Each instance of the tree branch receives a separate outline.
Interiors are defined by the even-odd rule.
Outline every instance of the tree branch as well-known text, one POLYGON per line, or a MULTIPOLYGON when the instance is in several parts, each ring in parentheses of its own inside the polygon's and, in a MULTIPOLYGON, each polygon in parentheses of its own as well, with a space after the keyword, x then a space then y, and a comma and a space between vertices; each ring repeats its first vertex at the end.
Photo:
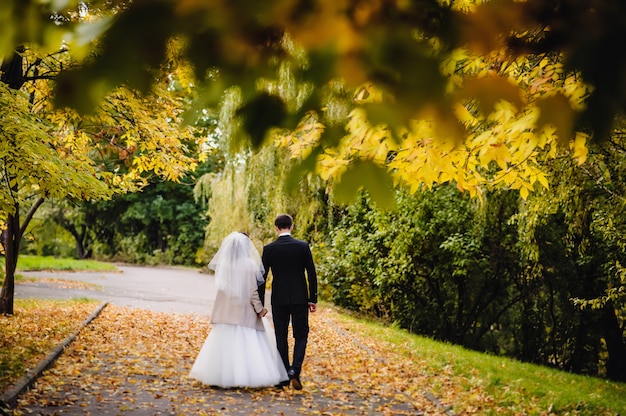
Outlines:
POLYGON ((20 238, 22 237, 28 225, 29 224, 38 208, 45 202, 45 199, 40 197, 33 205, 26 216, 25 217, 20 228, 20 238))
POLYGON ((38 75, 34 76, 24 76, 23 79, 25 81, 33 81, 46 79, 47 80, 55 80, 57 76, 55 75, 38 75))

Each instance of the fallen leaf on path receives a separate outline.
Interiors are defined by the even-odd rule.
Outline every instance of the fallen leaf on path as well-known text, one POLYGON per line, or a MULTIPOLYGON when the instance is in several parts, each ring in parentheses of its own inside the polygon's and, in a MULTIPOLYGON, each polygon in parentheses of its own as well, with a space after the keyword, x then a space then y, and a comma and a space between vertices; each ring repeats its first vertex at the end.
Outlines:
POLYGON ((15 300, 13 316, 0 315, 0 370, 0 392, 6 391, 49 354, 54 347, 74 332, 96 307, 94 302, 59 301, 51 300, 24 300, 15 300))
POLYGON ((207 415, 220 414, 304 414, 389 415, 442 414, 421 392, 413 395, 411 388, 415 380, 398 373, 402 363, 396 363, 392 351, 385 352, 386 358, 382 362, 372 348, 346 336, 335 316, 335 311, 321 307, 310 319, 310 335, 302 378, 304 389, 300 391, 274 388, 256 389, 215 389, 186 377, 211 327, 207 317, 161 313, 108 305, 93 323, 82 330, 79 336, 52 368, 37 382, 35 387, 21 398, 16 415, 32 412, 41 414, 66 413, 80 408, 80 414, 98 414, 106 410, 121 413, 146 409, 154 413, 207 415))

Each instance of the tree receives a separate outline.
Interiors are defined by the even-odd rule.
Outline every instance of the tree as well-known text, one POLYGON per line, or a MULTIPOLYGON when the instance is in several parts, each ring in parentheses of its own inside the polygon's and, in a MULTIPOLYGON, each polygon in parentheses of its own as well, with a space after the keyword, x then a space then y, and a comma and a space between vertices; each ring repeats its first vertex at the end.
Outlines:
POLYGON ((81 199, 105 198, 110 196, 110 191, 92 165, 80 159, 73 159, 56 150, 59 148, 50 123, 32 113, 28 98, 23 93, 9 89, 6 84, 0 82, 0 103, 4 111, 0 118, 0 154, 2 158, 2 165, 0 193, 0 222, 4 224, 2 243, 5 255, 5 278, 0 297, 0 313, 13 314, 14 274, 18 258, 21 239, 29 222, 37 209, 47 198, 63 198, 67 197, 81 199), (30 203, 30 208, 23 217, 20 209, 30 203))
MULTIPOLYGON (((48 222, 55 225, 68 232, 75 242, 75 257, 79 259, 86 259, 91 257, 93 253, 93 239, 88 226, 84 219, 84 213, 76 206, 65 200, 53 201, 48 206, 43 208, 44 224, 48 222)), ((36 233, 34 240, 45 240, 45 237, 42 238, 41 233, 36 233)), ((42 209, 38 210, 41 214, 42 209)))
POLYGON ((122 84, 144 92, 149 90, 155 69, 166 59, 168 41, 176 36, 186 41, 185 56, 193 66, 199 86, 207 86, 200 104, 217 103, 224 89, 236 84, 242 87, 243 100, 239 109, 254 145, 261 144, 271 126, 296 126, 305 111, 316 110, 326 128, 321 140, 325 144, 335 143, 342 133, 329 127, 347 115, 334 113, 326 104, 327 87, 340 80, 351 91, 370 81, 385 94, 383 105, 367 105, 368 118, 373 125, 384 122, 396 137, 416 119, 428 119, 449 127, 446 135, 457 139, 464 134, 464 125, 453 109, 467 98, 478 98, 487 112, 501 99, 514 102, 522 112, 539 104, 536 99, 519 100, 521 85, 504 69, 525 58, 557 57, 563 64, 563 71, 580 77, 591 89, 584 108, 563 100, 551 100, 539 106, 544 110, 538 126, 555 123, 564 143, 572 137, 569 131, 574 123, 598 142, 607 138, 616 114, 624 110, 623 75, 626 59, 622 50, 611 46, 623 43, 626 33, 622 23, 626 7, 621 0, 478 1, 470 0, 416 0, 411 2, 373 1, 356 2, 276 0, 259 5, 251 0, 218 5, 203 2, 155 1, 111 2, 117 14, 92 20, 93 31, 85 30, 85 24, 67 19, 81 5, 81 13, 93 17, 104 2, 81 3, 77 0, 60 3, 25 2, 13 0, 2 26, 11 29, 0 50, 7 57, 19 45, 33 41, 47 46, 64 34, 70 48, 80 50, 88 39, 80 34, 104 32, 99 53, 87 60, 85 65, 64 75, 55 88, 59 105, 70 104, 84 111, 92 110, 107 92, 122 84), (256 79, 271 76, 278 62, 293 61, 293 44, 306 50, 307 64, 298 75, 300 80, 314 85, 308 100, 300 109, 289 108, 277 94, 256 88, 256 79), (449 86, 460 81, 446 67, 460 63, 455 57, 464 51, 488 61, 491 77, 478 73, 473 83, 463 83, 461 94, 451 96, 449 86), (21 19, 24 14, 42 17, 38 19, 21 19))
POLYGON ((196 263, 198 253, 202 247, 207 220, 205 215, 206 205, 202 200, 196 203, 193 196, 193 188, 196 175, 204 174, 211 166, 203 166, 201 170, 191 173, 179 183, 167 181, 153 181, 140 191, 116 196, 110 200, 81 204, 79 210, 81 217, 78 223, 89 230, 94 248, 94 256, 103 259, 109 259, 126 262, 155 264, 159 263, 192 265, 196 263), (117 218, 112 223, 110 218, 117 218))
POLYGON ((320 274, 328 285, 333 301, 338 304, 383 318, 415 332, 475 349, 511 353, 501 345, 510 341, 504 334, 500 340, 493 327, 501 324, 503 315, 519 302, 520 298, 515 292, 514 283, 521 275, 515 247, 515 228, 507 222, 516 209, 516 195, 512 192, 490 194, 484 206, 449 185, 441 185, 412 197, 405 192, 398 192, 396 209, 384 211, 376 208, 366 195, 347 207, 342 219, 325 240, 320 259, 320 274))
POLYGON ((195 169, 198 159, 204 159, 204 153, 198 151, 204 138, 193 136, 191 127, 180 128, 184 102, 172 91, 170 79, 182 79, 175 76, 175 67, 164 73, 161 88, 155 84, 154 94, 144 97, 129 89, 120 88, 108 95, 99 108, 99 112, 89 117, 82 117, 68 109, 54 109, 50 103, 51 80, 55 79, 71 63, 67 48, 42 57, 35 48, 23 47, 8 66, 4 66, 0 93, 4 111, 2 118, 2 156, 3 162, 1 200, 4 235, 3 242, 6 263, 4 284, 0 296, 0 313, 13 314, 14 275, 22 236, 36 210, 48 199, 72 199, 78 202, 110 198, 114 194, 140 189, 151 173, 177 182, 188 170, 195 169), (31 205, 26 214, 21 212, 27 205, 31 205), (8 86, 22 88, 17 90, 8 86))
POLYGON ((574 165, 567 159, 558 160, 551 168, 550 180, 552 191, 535 194, 531 197, 520 215, 521 231, 532 267, 534 279, 551 279, 556 273, 561 273, 560 286, 568 303, 575 305, 578 310, 569 312, 579 315, 579 322, 571 325, 580 332, 579 342, 568 366, 577 371, 589 361, 582 356, 591 354, 596 361, 604 351, 600 344, 600 338, 605 343, 607 356, 606 373, 609 378, 622 381, 626 375, 625 305, 623 265, 626 261, 624 249, 624 179, 625 168, 624 135, 620 130, 602 145, 592 146, 587 163, 581 167, 574 165), (561 218, 560 232, 549 239, 545 238, 546 229, 554 227, 554 218, 561 218), (554 262, 560 257, 567 267, 554 267, 554 262), (553 248, 558 245, 562 248, 558 255, 553 248))

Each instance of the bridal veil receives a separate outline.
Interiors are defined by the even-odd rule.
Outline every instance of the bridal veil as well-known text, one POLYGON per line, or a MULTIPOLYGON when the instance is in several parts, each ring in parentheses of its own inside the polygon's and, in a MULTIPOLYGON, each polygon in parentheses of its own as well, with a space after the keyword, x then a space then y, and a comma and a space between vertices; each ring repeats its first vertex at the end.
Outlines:
POLYGON ((233 297, 245 300, 249 298, 252 289, 251 284, 251 279, 247 278, 251 274, 255 276, 257 285, 262 284, 264 271, 260 256, 255 246, 246 234, 239 232, 232 232, 223 241, 218 251, 208 265, 209 269, 214 270, 216 283, 218 288, 233 297))

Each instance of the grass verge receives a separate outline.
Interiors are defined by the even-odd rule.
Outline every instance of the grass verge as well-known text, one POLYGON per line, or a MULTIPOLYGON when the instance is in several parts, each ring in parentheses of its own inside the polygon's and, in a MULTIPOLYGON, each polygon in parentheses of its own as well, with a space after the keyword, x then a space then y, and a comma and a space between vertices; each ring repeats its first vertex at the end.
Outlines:
POLYGON ((414 368, 409 373, 418 374, 428 380, 428 389, 447 403, 453 404, 455 410, 462 414, 494 415, 499 414, 578 415, 626 415, 626 384, 613 382, 597 378, 578 375, 510 359, 481 353, 411 334, 403 330, 345 314, 338 314, 339 319, 353 330, 352 334, 358 334, 360 340, 382 356, 386 350, 392 350, 408 359, 414 368))
POLYGON ((46 256, 20 255, 18 260, 17 271, 24 271, 53 270, 64 271, 116 271, 117 269, 113 264, 91 260, 83 260, 64 258, 58 258, 46 256))
POLYGON ((5 391, 48 355, 51 350, 73 332, 77 330, 82 322, 91 314, 97 305, 98 301, 85 299, 65 300, 48 300, 16 299, 14 306, 14 315, 10 316, 0 315, 0 392, 5 391))

